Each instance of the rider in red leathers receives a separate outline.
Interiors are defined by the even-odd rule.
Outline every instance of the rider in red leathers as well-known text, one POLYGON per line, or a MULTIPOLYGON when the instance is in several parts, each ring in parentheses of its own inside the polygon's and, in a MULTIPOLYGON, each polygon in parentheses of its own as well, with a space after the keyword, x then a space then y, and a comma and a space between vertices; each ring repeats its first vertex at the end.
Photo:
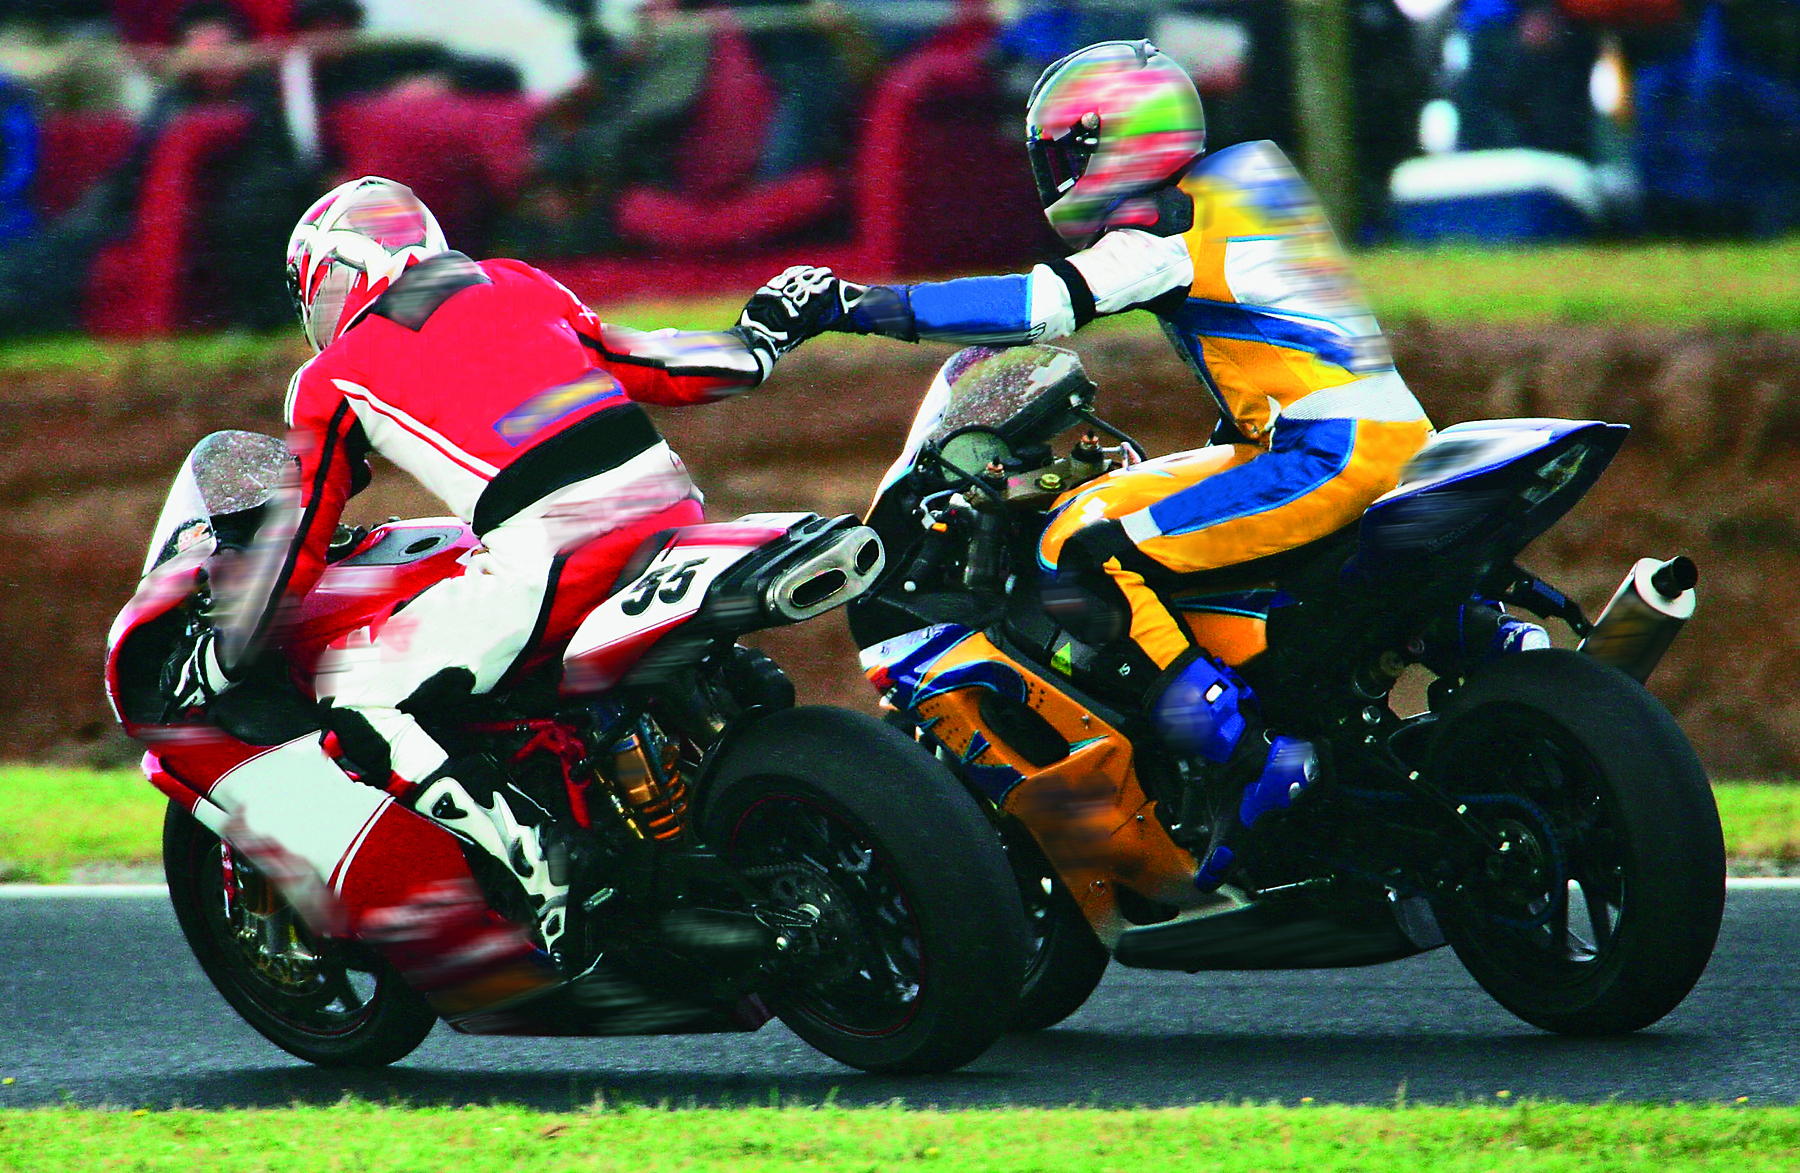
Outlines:
MULTIPOLYGON (((449 248, 433 216, 405 186, 368 176, 330 191, 305 214, 289 241, 288 274, 305 333, 318 353, 295 374, 285 402, 290 445, 298 461, 302 515, 262 626, 277 626, 324 572, 326 552, 347 500, 369 480, 368 455, 378 452, 434 493, 481 538, 460 575, 437 584, 328 649, 315 680, 326 726, 371 786, 350 780, 311 734, 262 753, 224 776, 209 796, 232 813, 236 844, 334 908, 344 929, 374 943, 453 1020, 557 988, 566 980, 557 946, 569 926, 570 867, 550 821, 485 758, 451 758, 411 715, 437 699, 491 690, 535 649, 567 639, 648 534, 701 520, 700 494, 639 403, 697 404, 757 387, 781 355, 843 313, 841 286, 825 270, 792 268, 752 297, 734 329, 718 333, 642 332, 606 325, 555 279, 516 260, 475 261, 449 248), (546 954, 483 903, 447 829, 506 863, 533 899, 546 954)), ((245 666, 224 664, 217 639, 201 638, 182 675, 183 700, 203 701, 232 683, 245 666)))

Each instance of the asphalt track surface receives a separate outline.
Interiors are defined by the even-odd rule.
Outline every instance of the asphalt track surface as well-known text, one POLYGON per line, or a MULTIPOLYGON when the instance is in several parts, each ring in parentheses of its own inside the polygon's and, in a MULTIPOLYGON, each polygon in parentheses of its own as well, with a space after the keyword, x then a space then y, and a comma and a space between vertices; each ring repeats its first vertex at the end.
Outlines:
POLYGON ((1698 989, 1661 1024, 1621 1040, 1572 1040, 1544 1034, 1513 1019, 1476 987, 1447 949, 1370 969, 1262 974, 1163 974, 1113 968, 1088 1005, 1059 1029, 1009 1038, 964 1071, 928 1078, 872 1077, 835 1064, 773 1022, 757 1034, 590 1040, 472 1039, 439 1028, 403 1063, 372 1074, 310 1068, 275 1048, 236 1018, 193 963, 163 896, 0 898, 0 1077, 0 1106, 58 1104, 215 1107, 334 1102, 347 1094, 382 1103, 515 1103, 556 1110, 609 1101, 727 1104, 834 1101, 843 1104, 1117 1106, 1253 1100, 1391 1103, 1403 1082, 1409 1102, 1492 1101, 1496 1093, 1573 1100, 1800 1102, 1799 889, 1734 886, 1718 950, 1698 989))

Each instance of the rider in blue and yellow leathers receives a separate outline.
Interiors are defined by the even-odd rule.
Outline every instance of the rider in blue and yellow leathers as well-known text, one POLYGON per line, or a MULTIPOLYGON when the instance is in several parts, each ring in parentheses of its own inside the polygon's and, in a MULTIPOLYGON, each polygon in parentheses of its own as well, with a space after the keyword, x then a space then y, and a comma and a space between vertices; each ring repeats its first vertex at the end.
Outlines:
MULTIPOLYGON (((845 287, 850 311, 833 328, 895 337, 1004 345, 1056 339, 1098 317, 1140 308, 1152 312, 1221 413, 1212 445, 1116 470, 1060 500, 1038 547, 1042 567, 1064 581, 1080 578, 1117 590, 1129 607, 1129 641, 1162 672, 1147 701, 1170 748, 1243 771, 1257 811, 1298 798, 1315 775, 1315 758, 1307 742, 1257 731, 1248 684, 1193 641, 1153 586, 1178 575, 1242 564, 1318 540, 1352 523, 1398 476, 1433 428, 1393 364, 1386 341, 1311 190, 1272 142, 1244 143, 1203 158, 1205 130, 1198 94, 1185 71, 1147 42, 1105 42, 1053 63, 1034 88, 1027 115, 1027 144, 1047 218, 1075 252, 1024 273, 906 286, 845 287)), ((1244 817, 1221 819, 1196 881, 1206 888, 1224 880, 1245 848, 1244 817)))

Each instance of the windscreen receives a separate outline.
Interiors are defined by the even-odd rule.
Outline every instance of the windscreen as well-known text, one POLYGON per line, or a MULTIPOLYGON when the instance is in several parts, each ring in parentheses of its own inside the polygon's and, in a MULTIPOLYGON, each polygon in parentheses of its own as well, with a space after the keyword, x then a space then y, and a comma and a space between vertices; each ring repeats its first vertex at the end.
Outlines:
POLYGON ((937 441, 961 428, 978 425, 1000 430, 1019 413, 1037 403, 1044 395, 1057 392, 1074 376, 1086 381, 1081 362, 1073 352, 1057 347, 1035 345, 1004 349, 968 348, 946 363, 945 371, 961 356, 973 356, 948 379, 949 396, 943 413, 926 438, 937 441))
POLYGON ((950 356, 936 374, 915 417, 903 452, 880 483, 883 491, 912 469, 925 443, 938 441, 963 428, 977 425, 1000 430, 1019 413, 1052 395, 1061 405, 1065 388, 1072 385, 1091 389, 1078 356, 1065 349, 1041 345, 1008 348, 968 347, 950 356))
POLYGON ((228 666, 234 665, 260 626, 299 518, 294 460, 283 442, 272 437, 245 431, 220 431, 207 436, 189 453, 168 492, 145 558, 145 575, 174 556, 198 548, 205 553, 213 605, 209 616, 223 638, 221 652, 228 666))

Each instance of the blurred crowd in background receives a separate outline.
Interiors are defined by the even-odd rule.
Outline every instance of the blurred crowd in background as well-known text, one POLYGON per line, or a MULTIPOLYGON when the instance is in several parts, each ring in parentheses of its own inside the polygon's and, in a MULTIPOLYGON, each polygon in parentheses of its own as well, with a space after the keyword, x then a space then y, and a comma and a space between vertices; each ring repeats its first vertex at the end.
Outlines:
MULTIPOLYGON (((456 246, 547 261, 610 257, 622 265, 831 247, 878 267, 955 268, 956 250, 895 241, 959 238, 984 218, 1021 220, 1005 247, 1021 253, 1049 245, 1031 220, 1020 123, 1026 93, 1045 64, 1091 41, 1147 36, 1191 70, 1206 102, 1212 148, 1268 137, 1305 159, 1293 2, 1282 0, 0 0, 0 336, 72 327, 129 335, 200 324, 268 329, 290 321, 280 262, 287 230, 316 196, 341 179, 374 170, 411 183, 438 208, 456 246)), ((1771 236, 1800 227, 1800 0, 1323 0, 1341 7, 1355 182, 1344 232, 1361 242, 1771 236)))

